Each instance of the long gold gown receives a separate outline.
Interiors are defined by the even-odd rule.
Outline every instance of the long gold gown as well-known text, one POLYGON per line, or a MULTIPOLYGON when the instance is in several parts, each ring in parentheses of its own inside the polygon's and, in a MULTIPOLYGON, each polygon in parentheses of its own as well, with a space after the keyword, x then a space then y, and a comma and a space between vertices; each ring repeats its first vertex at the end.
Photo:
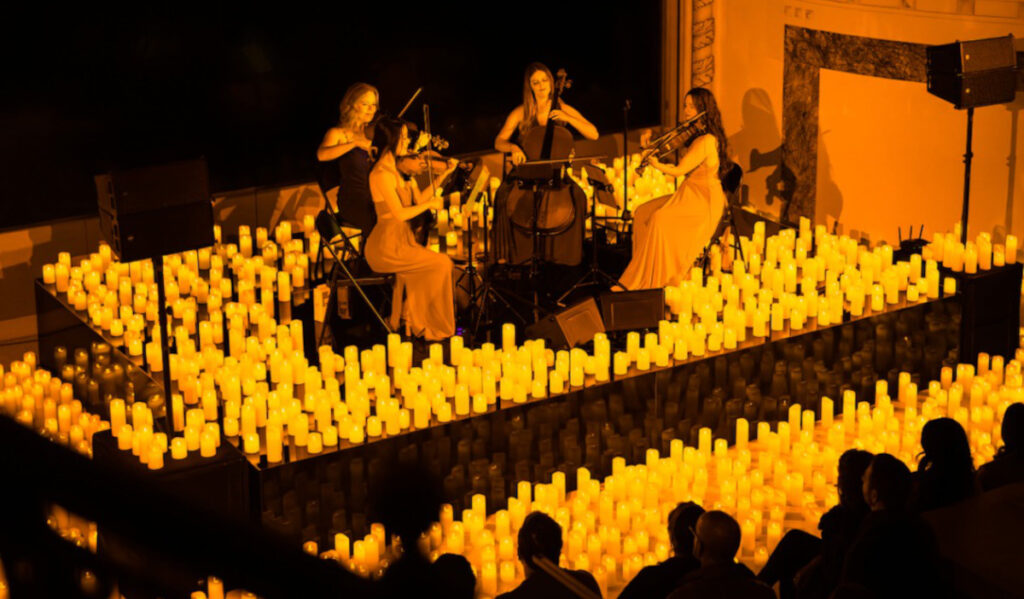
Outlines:
POLYGON ((620 278, 620 282, 627 290, 661 288, 686 278, 697 257, 707 245, 720 219, 726 200, 718 174, 719 162, 716 139, 711 135, 707 134, 695 139, 680 162, 687 176, 673 195, 652 200, 638 207, 634 214, 633 257, 620 278))
POLYGON ((396 194, 404 207, 413 204, 414 182, 404 181, 395 168, 393 159, 386 155, 374 166, 369 178, 370 188, 378 221, 366 241, 365 256, 371 268, 378 273, 396 273, 396 280, 390 324, 396 330, 404 317, 409 331, 428 340, 439 340, 452 336, 455 331, 454 304, 452 278, 453 262, 446 256, 430 250, 418 244, 407 222, 398 218, 392 214, 385 199, 386 194, 396 194))

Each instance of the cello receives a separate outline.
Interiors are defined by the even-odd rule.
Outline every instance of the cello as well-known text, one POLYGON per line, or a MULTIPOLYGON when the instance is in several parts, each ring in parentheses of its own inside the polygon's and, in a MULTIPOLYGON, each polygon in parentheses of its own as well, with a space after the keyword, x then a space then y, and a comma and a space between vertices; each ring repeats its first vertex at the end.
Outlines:
MULTIPOLYGON (((545 127, 535 127, 523 135, 520 145, 528 161, 512 169, 505 183, 515 183, 508 191, 505 215, 512 231, 512 246, 509 258, 514 263, 549 261, 567 265, 578 265, 582 258, 582 215, 585 210, 585 197, 576 184, 564 176, 562 161, 570 159, 574 151, 573 136, 567 128, 549 118, 545 127)), ((571 85, 564 69, 559 69, 554 84, 550 112, 561 107, 560 98, 563 91, 571 85)))

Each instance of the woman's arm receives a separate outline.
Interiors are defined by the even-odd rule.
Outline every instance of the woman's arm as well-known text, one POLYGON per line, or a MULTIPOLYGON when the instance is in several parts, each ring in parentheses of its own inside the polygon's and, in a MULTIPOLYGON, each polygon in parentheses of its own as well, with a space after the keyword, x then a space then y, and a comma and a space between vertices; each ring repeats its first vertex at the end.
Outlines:
POLYGON ((515 144, 511 143, 510 139, 521 122, 523 117, 523 107, 519 106, 509 114, 502 128, 495 139, 494 148, 500 152, 512 154, 512 164, 520 164, 527 159, 521 148, 515 144))
MULTIPOLYGON (((428 186, 421 190, 419 189, 414 178, 409 181, 413 186, 413 199, 415 204, 421 204, 434 198, 434 190, 442 187, 445 181, 451 174, 459 164, 458 160, 454 159, 450 159, 448 163, 448 169, 433 178, 434 187, 428 186)), ((430 168, 428 164, 427 168, 430 168)))
POLYGON ((674 166, 660 162, 653 158, 651 159, 650 164, 656 169, 669 175, 678 177, 687 175, 705 161, 712 152, 717 152, 717 144, 713 135, 705 134, 693 142, 678 164, 674 166))
POLYGON ((594 125, 582 116, 580 112, 562 101, 560 110, 552 110, 548 117, 565 122, 573 126, 584 138, 592 140, 597 140, 599 136, 598 131, 594 125))
POLYGON ((404 206, 397 192, 397 178, 393 173, 378 169, 374 169, 371 173, 369 179, 370 189, 374 202, 385 202, 390 213, 400 220, 409 220, 429 209, 439 209, 443 203, 440 197, 410 206, 404 206))
POLYGON ((317 150, 317 157, 319 161, 325 162, 337 159, 356 147, 362 147, 368 151, 370 144, 369 140, 361 140, 353 139, 351 135, 339 127, 335 127, 328 130, 317 150))

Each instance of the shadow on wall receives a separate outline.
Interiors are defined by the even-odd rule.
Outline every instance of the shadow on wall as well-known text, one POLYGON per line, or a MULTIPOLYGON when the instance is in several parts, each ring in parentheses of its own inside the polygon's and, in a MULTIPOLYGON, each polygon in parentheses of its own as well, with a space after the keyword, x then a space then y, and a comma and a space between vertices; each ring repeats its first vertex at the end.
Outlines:
POLYGON ((1008 174, 1007 179, 1006 204, 1004 226, 996 225, 993 230, 993 242, 998 243, 1003 243, 1008 232, 1013 231, 1014 203, 1014 192, 1017 181, 1018 161, 1016 150, 1018 143, 1018 134, 1021 108, 1024 108, 1024 94, 1018 93, 1014 101, 1005 105, 1006 109, 1011 113, 1010 124, 1010 136, 1007 157, 1008 174))
MULTIPOLYGON (((830 231, 838 230, 839 222, 843 207, 843 196, 842 192, 832 177, 832 167, 827 147, 827 136, 831 131, 822 131, 819 135, 817 151, 817 167, 818 177, 815 221, 820 224, 824 224, 830 231)), ((864 176, 870 176, 866 172, 864 176)))
POLYGON ((773 106, 767 92, 760 88, 751 88, 745 92, 742 103, 742 126, 728 141, 738 156, 740 163, 746 167, 745 173, 753 173, 769 168, 765 176, 763 193, 750 184, 751 178, 745 177, 740 193, 743 204, 753 204, 755 208, 767 207, 776 214, 784 217, 793 186, 793 173, 781 163, 781 146, 782 140, 773 106), (752 189, 758 193, 758 197, 751 197, 752 189))
POLYGON ((213 199, 214 222, 222 226, 225 241, 237 240, 238 226, 245 225, 251 227, 265 227, 272 231, 282 220, 296 220, 301 222, 305 216, 315 216, 324 206, 324 199, 315 183, 311 183, 282 188, 252 189, 227 194, 213 199))

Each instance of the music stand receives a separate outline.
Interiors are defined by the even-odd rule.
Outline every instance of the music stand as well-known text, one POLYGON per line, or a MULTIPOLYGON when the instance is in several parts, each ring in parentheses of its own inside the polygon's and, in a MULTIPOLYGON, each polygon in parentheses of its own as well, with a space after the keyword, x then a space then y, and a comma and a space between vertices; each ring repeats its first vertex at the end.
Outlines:
MULTIPOLYGON (((480 273, 475 264, 474 233, 475 209, 477 202, 482 196, 489 180, 489 170, 481 163, 474 183, 471 174, 466 180, 464 189, 472 185, 464 205, 464 211, 470 215, 467 221, 465 234, 468 239, 468 247, 467 266, 456 282, 456 287, 468 278, 468 287, 470 319, 470 345, 475 345, 480 325, 484 320, 488 305, 487 300, 491 299, 500 302, 514 314, 521 322, 526 323, 525 319, 513 308, 511 304, 493 285, 489 279, 485 279, 480 273), (485 302, 481 308, 479 301, 485 302)), ((484 235, 486 240, 486 229, 484 235)))
POLYGON ((615 209, 619 209, 614 196, 614 187, 608 180, 603 170, 593 164, 583 164, 583 170, 588 182, 594 189, 594 197, 591 203, 590 217, 591 221, 591 263, 589 268, 572 286, 556 300, 560 306, 568 296, 583 286, 607 284, 612 288, 617 286, 625 290, 624 286, 615 278, 601 270, 598 264, 597 224, 596 205, 600 203, 615 209))

